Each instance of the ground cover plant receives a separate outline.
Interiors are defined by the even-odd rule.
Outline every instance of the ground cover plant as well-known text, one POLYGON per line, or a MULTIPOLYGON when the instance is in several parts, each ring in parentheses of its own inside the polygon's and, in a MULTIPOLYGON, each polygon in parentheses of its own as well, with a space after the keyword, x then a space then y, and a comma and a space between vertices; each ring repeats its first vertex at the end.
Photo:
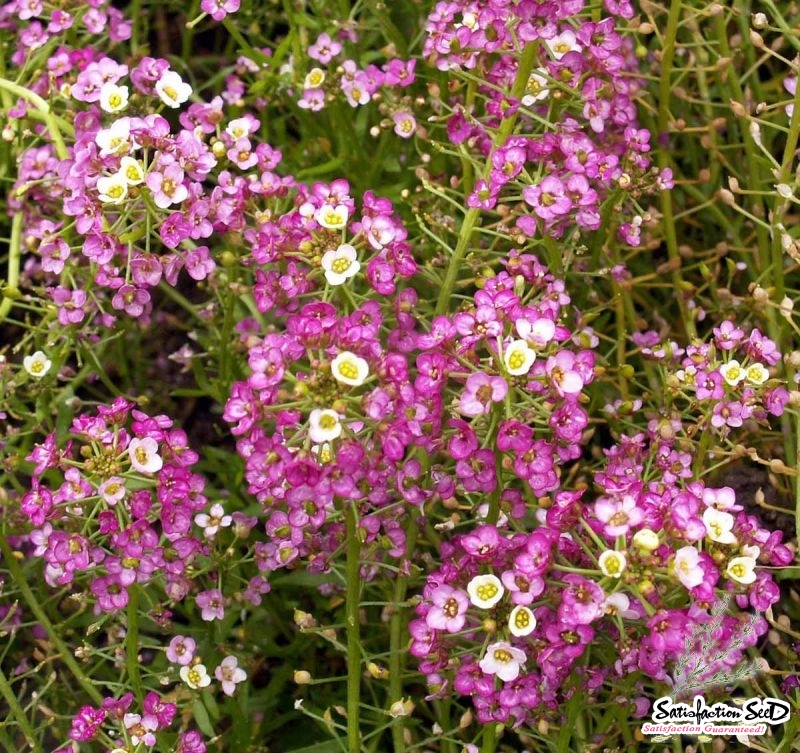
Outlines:
POLYGON ((0 341, 0 750, 45 753, 314 753, 797 749, 799 721, 797 562, 800 333, 794 311, 800 256, 797 88, 800 12, 794 4, 543 0, 362 0, 134 2, 13 0, 0 6, 0 175, 2 179, 0 341), (690 701, 696 693, 711 703, 750 698, 778 698, 791 714, 761 734, 661 737, 642 732, 658 698, 690 701))

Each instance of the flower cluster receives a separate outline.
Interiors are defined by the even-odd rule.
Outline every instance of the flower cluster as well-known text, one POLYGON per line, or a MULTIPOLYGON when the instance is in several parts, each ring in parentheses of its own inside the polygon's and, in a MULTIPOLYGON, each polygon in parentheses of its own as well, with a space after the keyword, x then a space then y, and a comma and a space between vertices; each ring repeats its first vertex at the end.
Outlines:
MULTIPOLYGON (((83 706, 73 718, 69 738, 77 743, 100 740, 116 751, 138 749, 140 745, 149 748, 157 744, 158 732, 170 728, 177 713, 177 705, 166 701, 155 692, 147 692, 140 713, 130 712, 135 696, 129 692, 118 698, 109 697, 104 699, 100 707, 83 706)), ((206 753, 206 746, 197 730, 181 733, 176 753, 206 753)), ((69 746, 58 751, 58 753, 72 753, 73 748, 69 746)))
POLYGON ((537 514, 539 523, 531 532, 515 531, 515 527, 486 524, 443 545, 441 567, 429 574, 411 631, 411 650, 426 675, 431 696, 470 695, 479 720, 521 725, 557 712, 570 693, 569 678, 579 677, 591 694, 606 682, 630 675, 671 682, 668 670, 692 640, 688 627, 709 622, 717 588, 732 592, 740 609, 754 607, 755 617, 737 610, 715 622, 714 640, 724 652, 725 665, 732 668, 766 630, 766 621, 758 615, 778 600, 778 589, 768 570, 757 569, 757 563, 781 567, 792 561, 792 553, 781 541, 781 534, 768 532, 736 505, 732 488, 713 489, 699 482, 669 483, 643 465, 650 452, 643 437, 626 438, 608 452, 607 466, 594 477, 602 493, 589 505, 583 492, 556 491, 551 506, 537 514), (749 629, 737 634, 749 618, 749 629))
MULTIPOLYGON (((476 146, 488 169, 475 183, 467 199, 468 206, 490 211, 509 203, 521 237, 560 237, 568 229, 599 230, 604 202, 613 195, 620 207, 625 192, 635 198, 672 187, 672 171, 650 168, 650 132, 639 127, 634 99, 638 83, 630 74, 640 68, 629 41, 616 31, 616 22, 634 15, 629 3, 616 3, 600 21, 581 17, 583 2, 547 4, 494 1, 486 3, 439 2, 427 20, 424 55, 441 70, 474 70, 482 74, 478 104, 452 98, 446 103, 452 113, 447 122, 448 139, 452 144, 476 146), (514 117, 526 124, 521 133, 494 144, 490 133, 514 117), (542 130, 539 124, 545 119, 555 127, 542 130), (520 193, 525 204, 518 204, 520 193)), ((631 202, 619 231, 621 239, 634 246, 639 244, 642 215, 631 202)))
POLYGON ((634 341, 647 357, 661 361, 670 372, 666 381, 672 395, 692 403, 700 418, 698 424, 701 429, 710 429, 724 438, 750 420, 765 426, 769 416, 781 416, 789 400, 789 393, 780 379, 775 378, 775 368, 782 358, 775 343, 754 327, 747 333, 733 321, 726 320, 714 328, 709 342, 695 342, 683 348, 673 341, 663 343, 655 332, 651 331, 634 335, 634 341))
MULTIPOLYGON (((33 527, 29 535, 32 555, 43 559, 45 580, 52 588, 80 583, 88 589, 96 613, 117 613, 128 605, 130 589, 158 583, 170 600, 182 600, 194 589, 189 570, 198 557, 207 553, 208 525, 202 527, 207 534, 201 537, 193 526, 209 507, 203 477, 190 469, 198 460, 197 453, 187 447, 186 433, 174 427, 167 416, 151 417, 136 409, 132 403, 121 398, 108 406, 99 406, 96 415, 83 414, 75 418, 70 429, 73 438, 60 448, 53 433, 35 447, 27 459, 35 464, 30 491, 21 498, 21 510, 33 527)), ((207 591, 196 595, 199 607, 207 591)))

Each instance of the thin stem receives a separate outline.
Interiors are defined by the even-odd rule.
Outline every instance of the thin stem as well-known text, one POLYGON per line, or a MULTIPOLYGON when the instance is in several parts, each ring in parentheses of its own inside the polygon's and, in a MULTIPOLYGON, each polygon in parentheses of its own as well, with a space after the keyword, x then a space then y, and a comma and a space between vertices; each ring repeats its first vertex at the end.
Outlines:
MULTIPOLYGON (((470 208, 465 214, 455 249, 451 257, 437 302, 435 315, 443 315, 447 309, 468 248, 472 240, 472 235, 481 213, 481 208, 470 208)), ((511 93, 514 99, 520 100, 525 91, 538 54, 538 43, 529 43, 523 51, 511 93)), ((517 112, 503 120, 494 138, 490 155, 487 159, 486 174, 490 171, 492 154, 503 145, 515 126, 517 118, 517 112)))
POLYGON ((36 753, 43 753, 43 749, 36 739, 34 731, 17 697, 0 665, 0 692, 8 705, 11 712, 11 716, 15 719, 25 737, 27 745, 36 753))
POLYGON ((136 698, 140 703, 143 699, 141 676, 139 668, 139 658, 138 654, 139 640, 139 592, 135 583, 128 588, 128 603, 126 612, 127 620, 127 632, 125 638, 127 672, 136 698))
POLYGON ((64 160, 68 158, 68 152, 56 118, 53 114, 49 105, 43 98, 26 88, 4 78, 0 78, 0 87, 24 99, 36 108, 41 115, 48 131, 58 158, 64 160))
POLYGON ((68 668, 84 691, 99 707, 103 700, 103 696, 84 673, 74 657, 70 649, 61 638, 58 631, 52 623, 28 584, 15 557, 4 532, 0 532, 0 550, 13 582, 18 589, 30 610, 46 633, 59 654, 59 658, 68 668))
POLYGON ((481 749, 481 753, 495 753, 497 742, 497 726, 495 722, 491 722, 484 727, 484 731, 481 749))
POLYGON ((347 684, 347 723, 348 753, 360 753, 360 696, 362 663, 359 620, 360 594, 360 560, 361 544, 359 537, 358 515, 355 503, 350 502, 346 504, 346 535, 347 539, 346 566, 346 605, 347 665, 348 669, 347 684))
POLYGON ((0 303, 0 324, 4 321, 10 312, 19 293, 18 288, 21 254, 21 237, 24 214, 20 212, 15 214, 12 220, 8 254, 8 261, 6 287, 3 291, 3 299, 0 303))
MULTIPOLYGON (((405 602, 408 584, 408 575, 399 575, 396 580, 393 597, 394 609, 390 622, 389 695, 391 702, 400 701, 403 691, 403 674, 406 654, 404 648, 406 636, 407 608, 402 606, 405 602)), ((406 749, 401 718, 392 725, 392 734, 394 753, 404 753, 406 749)), ((412 558, 416 539, 417 529, 415 521, 411 520, 408 525, 406 534, 407 540, 406 547, 407 557, 412 558)))
MULTIPOLYGON (((660 77, 657 128, 659 170, 666 170, 670 164, 670 147, 665 141, 669 133, 670 105, 672 90, 672 76, 678 28, 682 10, 682 0, 675 0, 670 5, 666 30, 664 38, 660 77)), ((680 270, 681 258, 679 254, 671 191, 661 191, 660 200, 666 246, 669 258, 675 266, 672 279, 678 294, 678 302, 688 335, 693 338, 696 334, 696 330, 693 315, 687 308, 683 297, 684 287, 680 270)))

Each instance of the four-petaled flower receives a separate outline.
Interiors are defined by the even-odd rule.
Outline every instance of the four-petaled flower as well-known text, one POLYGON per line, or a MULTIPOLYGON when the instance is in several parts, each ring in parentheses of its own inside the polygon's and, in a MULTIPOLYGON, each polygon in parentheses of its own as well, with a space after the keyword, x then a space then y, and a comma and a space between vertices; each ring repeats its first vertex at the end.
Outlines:
POLYGON ((201 663, 190 665, 182 666, 179 672, 181 678, 191 689, 195 690, 207 687, 211 682, 211 678, 208 674, 207 668, 201 663))

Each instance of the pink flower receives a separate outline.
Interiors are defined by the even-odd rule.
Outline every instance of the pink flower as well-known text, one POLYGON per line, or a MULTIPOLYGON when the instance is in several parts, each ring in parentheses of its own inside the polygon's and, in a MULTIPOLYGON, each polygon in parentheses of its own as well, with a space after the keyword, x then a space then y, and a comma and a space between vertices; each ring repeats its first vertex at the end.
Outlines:
POLYGON ((329 63, 333 57, 339 54, 342 50, 342 46, 338 41, 332 40, 330 36, 326 33, 320 34, 315 43, 310 46, 307 51, 308 57, 317 61, 323 64, 329 63))
POLYGON ((433 629, 454 633, 462 629, 466 619, 466 613, 469 606, 469 600, 464 592, 443 584, 434 590, 430 597, 433 604, 425 618, 426 623, 433 629))
POLYGON ((200 7, 201 11, 206 12, 214 21, 221 21, 229 14, 234 13, 240 9, 240 0, 202 0, 200 7))
POLYGON ((555 176, 546 176, 540 183, 534 186, 526 186, 522 192, 524 200, 532 207, 535 214, 543 220, 553 220, 565 215, 573 209, 573 202, 567 194, 567 188, 561 179, 555 176))
POLYGON ((169 661, 178 664, 182 666, 186 666, 190 664, 195 655, 196 643, 193 638, 180 635, 176 635, 171 640, 166 650, 166 656, 169 661))
POLYGON ((236 685, 246 680, 247 676, 245 671, 237 666, 238 662, 237 658, 233 656, 227 656, 215 670, 215 678, 220 681, 223 692, 228 696, 232 696, 235 691, 236 685))
POLYGON ((180 165, 173 162, 164 167, 152 171, 146 176, 145 183, 152 193, 154 202, 159 208, 165 209, 174 204, 182 203, 188 196, 188 190, 184 183, 184 172, 180 165))
POLYGON ((599 520, 605 524, 603 533, 611 539, 621 535, 626 535, 631 527, 638 526, 644 518, 644 511, 638 506, 635 498, 631 495, 626 495, 621 499, 611 499, 607 497, 600 497, 595 504, 595 514, 599 520))
POLYGON ((218 589, 212 589, 198 593, 195 599, 197 606, 201 608, 201 616, 204 621, 212 621, 216 619, 223 619, 225 614, 223 597, 221 593, 218 589))
POLYGON ((472 373, 467 379, 466 388, 460 397, 459 409, 464 415, 475 416, 490 413, 491 404, 502 401, 508 393, 508 385, 502 377, 489 375, 482 372, 472 373))

